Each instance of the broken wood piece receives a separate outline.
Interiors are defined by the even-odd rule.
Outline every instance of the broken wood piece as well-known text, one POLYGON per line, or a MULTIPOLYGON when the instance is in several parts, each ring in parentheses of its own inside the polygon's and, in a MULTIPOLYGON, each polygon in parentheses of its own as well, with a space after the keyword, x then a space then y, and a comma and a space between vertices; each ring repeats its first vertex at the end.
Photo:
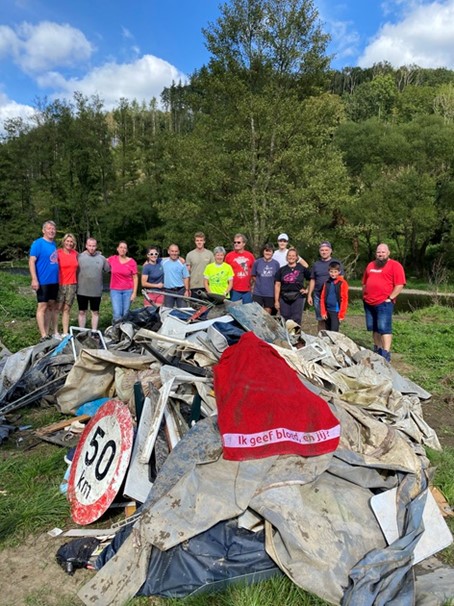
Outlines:
POLYGON ((69 426, 76 421, 80 423, 86 422, 91 418, 90 415, 85 414, 76 417, 72 417, 69 419, 65 419, 61 421, 54 423, 44 427, 39 428, 34 432, 39 436, 54 433, 69 426))

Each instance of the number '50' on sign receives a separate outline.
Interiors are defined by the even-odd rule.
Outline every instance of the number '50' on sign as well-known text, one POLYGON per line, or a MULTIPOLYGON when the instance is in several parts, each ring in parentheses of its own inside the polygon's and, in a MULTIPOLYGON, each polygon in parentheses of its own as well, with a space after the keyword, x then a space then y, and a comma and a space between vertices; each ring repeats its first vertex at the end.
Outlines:
POLYGON ((100 518, 113 501, 118 492, 125 476, 130 460, 133 442, 133 423, 128 407, 119 400, 109 400, 97 412, 87 425, 80 439, 72 462, 68 486, 68 497, 70 501, 72 518, 77 524, 86 525, 100 518))

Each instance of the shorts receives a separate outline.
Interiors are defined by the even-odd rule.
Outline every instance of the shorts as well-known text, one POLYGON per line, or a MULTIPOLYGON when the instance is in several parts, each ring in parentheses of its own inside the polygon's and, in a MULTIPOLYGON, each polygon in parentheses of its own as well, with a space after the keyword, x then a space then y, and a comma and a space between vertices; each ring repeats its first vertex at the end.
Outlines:
POLYGON ((79 311, 87 311, 89 306, 92 312, 98 312, 100 307, 101 297, 93 297, 77 294, 77 299, 79 311))
POLYGON ((251 303, 253 302, 252 297, 252 295, 250 291, 241 291, 231 290, 230 296, 230 300, 233 302, 238 301, 242 301, 243 304, 251 303))
POLYGON ((321 293, 317 293, 313 292, 312 296, 313 300, 313 304, 316 318, 317 321, 322 321, 323 319, 321 313, 320 305, 321 293))
POLYGON ((57 300, 59 304, 63 303, 71 307, 74 301, 76 295, 77 285, 75 284, 70 284, 66 285, 60 285, 59 287, 58 296, 57 300))
POLYGON ((145 307, 154 305, 156 306, 160 306, 163 304, 164 300, 164 296, 163 294, 153 293, 147 292, 147 295, 148 299, 144 297, 144 305, 145 307))
POLYGON ((254 302, 258 303, 261 307, 268 308, 273 308, 274 306, 274 297, 269 297, 257 295, 254 294, 252 298, 253 298, 253 302, 254 302))
POLYGON ((394 303, 386 301, 378 305, 370 305, 364 302, 364 306, 366 319, 366 326, 368 331, 372 331, 382 335, 387 334, 392 334, 392 318, 394 307, 394 303))
POLYGON ((59 287, 58 283, 40 285, 37 291, 36 291, 38 303, 46 303, 50 301, 56 301, 58 297, 59 287))

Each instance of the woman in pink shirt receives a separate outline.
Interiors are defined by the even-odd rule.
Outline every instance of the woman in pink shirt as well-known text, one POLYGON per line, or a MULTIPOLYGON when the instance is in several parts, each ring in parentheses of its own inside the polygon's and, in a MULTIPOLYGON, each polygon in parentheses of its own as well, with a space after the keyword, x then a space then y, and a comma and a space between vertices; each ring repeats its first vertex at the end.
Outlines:
POLYGON ((110 256, 107 260, 111 268, 110 293, 113 312, 113 323, 117 322, 123 318, 129 310, 131 302, 135 300, 138 284, 137 265, 133 258, 127 257, 128 247, 126 242, 120 241, 117 250, 117 255, 110 256))

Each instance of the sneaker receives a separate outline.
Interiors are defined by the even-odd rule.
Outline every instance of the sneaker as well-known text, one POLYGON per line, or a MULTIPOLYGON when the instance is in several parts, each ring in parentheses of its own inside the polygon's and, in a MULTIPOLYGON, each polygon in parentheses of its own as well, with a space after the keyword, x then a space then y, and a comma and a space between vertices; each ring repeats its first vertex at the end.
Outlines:
POLYGON ((54 333, 51 338, 59 340, 63 339, 62 338, 62 337, 59 332, 55 333, 54 333))
POLYGON ((43 336, 39 339, 39 343, 43 343, 49 340, 50 338, 50 336, 46 335, 44 336, 43 336))
POLYGON ((382 349, 381 352, 382 357, 389 363, 391 362, 391 354, 389 351, 382 349))
POLYGON ((382 356, 382 348, 379 347, 375 345, 374 344, 373 349, 374 353, 376 353, 381 356, 382 356))

